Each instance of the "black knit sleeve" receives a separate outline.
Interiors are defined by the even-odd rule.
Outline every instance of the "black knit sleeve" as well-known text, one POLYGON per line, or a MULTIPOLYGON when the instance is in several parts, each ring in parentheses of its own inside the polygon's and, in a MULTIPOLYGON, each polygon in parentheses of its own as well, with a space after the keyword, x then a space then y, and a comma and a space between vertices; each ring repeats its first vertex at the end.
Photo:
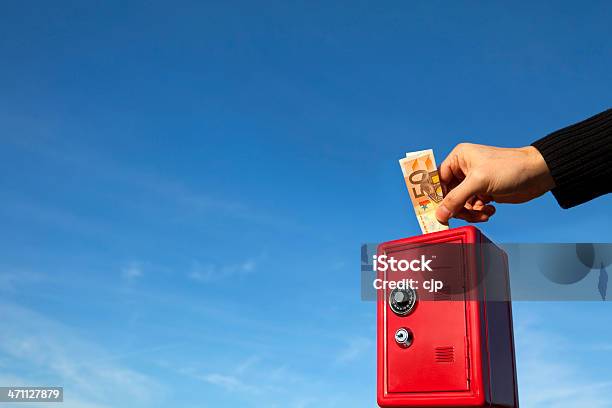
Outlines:
POLYGON ((549 168, 556 185, 552 192, 559 204, 563 208, 569 208, 583 203, 599 196, 612 192, 612 108, 583 121, 559 130, 548 135, 532 144, 541 153, 549 168))

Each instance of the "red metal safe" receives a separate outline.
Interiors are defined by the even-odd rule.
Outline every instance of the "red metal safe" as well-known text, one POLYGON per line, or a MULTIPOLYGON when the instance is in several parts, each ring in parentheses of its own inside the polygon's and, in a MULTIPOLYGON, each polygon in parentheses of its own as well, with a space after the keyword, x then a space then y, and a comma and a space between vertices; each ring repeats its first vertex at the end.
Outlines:
MULTIPOLYGON (((428 290, 417 284, 415 288, 404 290, 386 287, 378 291, 377 314, 377 399, 380 407, 518 407, 518 399, 507 256, 475 227, 467 226, 388 242, 378 245, 377 258, 383 255, 404 261, 404 267, 415 259, 421 261, 403 275, 424 283, 432 276, 445 279, 450 288, 432 294, 431 283, 428 290), (434 274, 420 268, 425 262, 423 256, 431 258, 434 274), (436 258, 435 251, 444 253, 436 258)), ((395 280, 391 272, 378 270, 379 282, 395 280)))

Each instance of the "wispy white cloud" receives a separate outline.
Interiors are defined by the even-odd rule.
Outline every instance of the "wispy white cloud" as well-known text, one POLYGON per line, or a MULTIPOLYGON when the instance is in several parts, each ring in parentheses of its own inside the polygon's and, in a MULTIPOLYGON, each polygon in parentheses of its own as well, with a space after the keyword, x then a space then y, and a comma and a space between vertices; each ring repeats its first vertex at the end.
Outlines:
POLYGON ((134 261, 130 262, 121 269, 121 274, 124 279, 131 280, 137 279, 142 277, 144 273, 142 265, 138 262, 134 261))
MULTIPOLYGON (((135 193, 127 199, 123 194, 116 194, 115 204, 120 202, 127 206, 145 206, 149 209, 163 210, 162 202, 173 204, 172 215, 167 219, 175 219, 177 211, 189 216, 192 221, 195 216, 203 215, 217 217, 221 216, 282 229, 307 230, 294 219, 286 218, 276 213, 272 214, 259 208, 254 208, 252 204, 229 197, 222 197, 188 184, 184 181, 129 164, 120 162, 109 156, 105 156, 73 141, 67 143, 63 138, 41 137, 37 134, 29 137, 23 136, 6 139, 5 141, 20 149, 51 161, 71 166, 103 182, 109 182, 116 186, 127 186, 135 193), (154 199, 138 200, 132 199, 135 195, 152 197, 154 199)), ((69 212, 33 204, 22 197, 19 201, 19 206, 28 207, 43 220, 68 225, 84 225, 86 229, 97 228, 99 224, 75 215, 69 212)))
MULTIPOLYGON (((61 406, 61 408, 115 408, 110 405, 103 403, 96 403, 84 400, 78 395, 70 391, 70 387, 64 386, 64 402, 56 404, 50 403, 28 403, 27 406, 31 408, 42 408, 54 406, 61 406)), ((23 377, 8 375, 0 375, 0 383, 3 386, 13 386, 17 387, 21 386, 25 387, 30 386, 34 386, 32 382, 23 377)), ((8 407, 17 407, 24 404, 4 405, 8 407)))
POLYGON ((515 337, 517 345, 520 403, 522 407, 544 407, 571 408, 580 407, 599 408, 610 407, 610 395, 612 391, 612 382, 608 379, 601 380, 589 373, 588 369, 571 360, 563 357, 567 354, 571 355, 573 348, 577 346, 567 341, 566 337, 555 332, 542 330, 536 320, 527 318, 524 324, 516 326, 515 337))
POLYGON ((336 357, 335 362, 338 364, 344 364, 352 362, 360 358, 369 352, 374 353, 374 342, 372 339, 365 337, 357 337, 355 338, 351 338, 344 346, 342 350, 340 350, 336 357))
MULTIPOLYGON (((321 392, 316 389, 320 386, 318 379, 308 379, 286 365, 274 366, 260 356, 255 355, 247 357, 223 371, 209 371, 193 368, 181 368, 180 373, 203 382, 222 391, 242 396, 250 399, 255 398, 259 403, 252 405, 258 407, 288 407, 303 408, 314 406, 315 401, 329 402, 329 398, 322 398, 313 396, 321 392)), ((340 406, 333 404, 321 404, 318 406, 340 406)))
POLYGON ((191 270, 188 274, 189 278, 195 281, 204 283, 219 280, 243 276, 247 275, 254 271, 257 265, 258 259, 254 258, 250 258, 240 262, 221 265, 213 264, 203 264, 198 261, 194 261, 191 270))
POLYGON ((205 382, 217 386, 219 386, 231 392, 246 392, 253 393, 257 394, 263 391, 263 390, 256 386, 247 384, 242 380, 235 376, 223 374, 215 373, 210 373, 198 377, 205 382))
POLYGON ((129 401, 136 405, 146 406, 160 390, 159 384, 148 377, 134 370, 112 362, 112 355, 97 345, 82 339, 70 328, 31 310, 10 303, 0 303, 0 312, 3 322, 10 330, 0 330, 0 355, 9 361, 13 372, 22 377, 20 383, 29 385, 43 383, 65 385, 70 391, 66 393, 66 406, 92 407, 91 408, 116 406, 115 402, 120 400, 129 401))
POLYGON ((262 360, 259 356, 252 356, 247 358, 243 361, 235 368, 234 372, 239 375, 242 375, 248 372, 249 369, 254 366, 259 362, 262 360))
POLYGON ((225 371, 216 371, 204 372, 200 369, 185 367, 178 369, 180 373, 232 393, 261 394, 267 389, 274 388, 270 383, 260 382, 261 373, 257 371, 256 365, 261 359, 257 356, 250 356, 237 364, 234 368, 230 368, 225 371))

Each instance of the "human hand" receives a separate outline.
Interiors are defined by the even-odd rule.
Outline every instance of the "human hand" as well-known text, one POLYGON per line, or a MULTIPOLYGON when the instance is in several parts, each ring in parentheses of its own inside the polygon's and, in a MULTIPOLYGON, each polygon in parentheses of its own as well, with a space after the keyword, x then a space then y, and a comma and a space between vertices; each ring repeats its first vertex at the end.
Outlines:
POLYGON ((504 203, 521 203, 529 201, 551 190, 555 185, 547 165, 539 151, 531 146, 520 148, 501 148, 475 144, 463 143, 456 146, 440 166, 439 172, 440 180, 447 193, 441 204, 436 211, 436 218, 444 224, 452 217, 463 219, 469 222, 486 222, 495 212, 495 207, 489 203, 493 202, 504 203))

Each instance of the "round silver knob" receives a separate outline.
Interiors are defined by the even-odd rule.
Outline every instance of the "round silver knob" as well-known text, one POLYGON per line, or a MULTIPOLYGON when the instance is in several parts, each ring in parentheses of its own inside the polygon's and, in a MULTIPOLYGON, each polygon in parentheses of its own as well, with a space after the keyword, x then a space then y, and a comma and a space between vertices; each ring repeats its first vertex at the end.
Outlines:
POLYGON ((413 336, 412 331, 406 328, 401 328, 396 331, 396 332, 394 337, 396 342, 400 347, 405 348, 409 347, 412 344, 413 340, 413 336))

